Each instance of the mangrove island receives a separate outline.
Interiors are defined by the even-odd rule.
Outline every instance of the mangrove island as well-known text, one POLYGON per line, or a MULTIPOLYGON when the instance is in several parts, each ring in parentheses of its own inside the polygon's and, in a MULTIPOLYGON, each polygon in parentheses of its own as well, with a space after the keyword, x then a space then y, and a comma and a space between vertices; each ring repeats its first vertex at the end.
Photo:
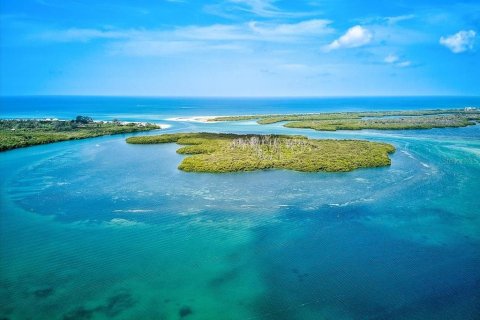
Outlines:
POLYGON ((395 152, 395 148, 390 144, 358 140, 318 140, 296 135, 265 135, 249 134, 245 135, 210 133, 178 133, 150 136, 129 137, 126 141, 131 144, 152 144, 175 143, 183 146, 176 153, 190 155, 184 158, 178 167, 181 170, 189 172, 200 172, 219 173, 273 169, 286 169, 305 172, 345 172, 360 168, 380 167, 390 165, 391 161, 388 154, 395 152))

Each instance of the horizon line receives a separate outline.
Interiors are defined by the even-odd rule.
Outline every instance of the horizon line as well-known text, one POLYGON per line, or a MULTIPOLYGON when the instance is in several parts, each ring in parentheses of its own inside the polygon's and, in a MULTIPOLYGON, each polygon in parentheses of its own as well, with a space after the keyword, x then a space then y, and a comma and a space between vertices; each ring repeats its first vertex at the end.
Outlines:
POLYGON ((107 98, 152 98, 175 99, 183 98, 184 99, 317 99, 340 98, 403 98, 442 97, 446 98, 451 97, 480 98, 480 95, 467 95, 443 94, 435 95, 437 94, 403 95, 334 95, 312 96, 305 95, 305 96, 248 96, 236 96, 206 95, 202 96, 172 95, 173 96, 165 95, 110 95, 68 94, 27 94, 23 95, 0 95, 0 99, 5 98, 17 98, 40 97, 62 97, 107 98))

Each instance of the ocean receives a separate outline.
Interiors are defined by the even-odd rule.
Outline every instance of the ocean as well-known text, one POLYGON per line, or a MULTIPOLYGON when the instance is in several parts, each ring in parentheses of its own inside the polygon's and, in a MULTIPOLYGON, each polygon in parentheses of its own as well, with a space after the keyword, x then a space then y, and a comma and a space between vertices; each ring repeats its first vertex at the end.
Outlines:
POLYGON ((252 121, 224 123, 181 122, 168 119, 187 116, 346 111, 410 110, 480 106, 480 97, 333 98, 275 99, 68 97, 5 97, 0 99, 0 118, 53 118, 70 119, 80 114, 99 120, 151 121, 171 126, 158 132, 117 135, 31 147, 0 153, 0 319, 393 319, 478 319, 480 314, 480 155, 480 126, 424 130, 379 131, 373 130, 326 132, 282 127, 282 123, 259 125, 252 121), (223 174, 186 173, 176 169, 183 156, 176 153, 177 145, 128 145, 124 138, 134 135, 197 131, 247 133, 303 134, 312 138, 362 139, 392 143, 396 148, 390 167, 358 170, 346 173, 303 173, 285 170, 276 170, 223 174))
POLYGON ((308 98, 164 98, 130 97, 48 96, 28 96, 24 97, 0 97, 0 118, 55 117, 65 119, 71 119, 80 114, 100 119, 120 118, 127 121, 138 119, 146 120, 164 117, 226 115, 235 115, 297 113, 358 111, 407 110, 449 108, 463 108, 467 106, 480 106, 480 97, 382 97, 308 98))

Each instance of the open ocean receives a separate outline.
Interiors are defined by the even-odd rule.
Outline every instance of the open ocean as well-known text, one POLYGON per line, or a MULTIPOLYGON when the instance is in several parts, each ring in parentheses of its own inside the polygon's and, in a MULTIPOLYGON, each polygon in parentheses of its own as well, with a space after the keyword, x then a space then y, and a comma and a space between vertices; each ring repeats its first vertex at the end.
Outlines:
POLYGON ((2 97, 0 101, 0 118, 54 118, 71 119, 80 114, 100 120, 148 121, 171 125, 168 129, 154 132, 110 136, 31 147, 0 153, 0 319, 243 319, 342 320, 419 319, 472 320, 480 318, 480 126, 428 130, 316 132, 312 130, 284 128, 281 123, 260 126, 253 121, 225 123, 178 122, 166 119, 186 116, 348 111, 410 110, 480 106, 480 97, 337 98, 313 99, 214 99, 90 97, 2 97), (363 139, 391 143, 397 148, 390 167, 357 170, 349 173, 302 173, 284 170, 275 170, 225 174, 186 173, 176 169, 183 156, 176 153, 177 145, 131 145, 124 143, 127 136, 186 131, 300 134, 314 138, 363 139))

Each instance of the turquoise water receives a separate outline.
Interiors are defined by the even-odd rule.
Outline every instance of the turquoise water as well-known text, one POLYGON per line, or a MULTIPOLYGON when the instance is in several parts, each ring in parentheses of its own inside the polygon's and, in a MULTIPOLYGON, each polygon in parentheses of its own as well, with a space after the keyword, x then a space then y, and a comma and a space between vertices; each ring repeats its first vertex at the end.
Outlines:
MULTIPOLYGON (((229 174, 197 174, 180 172, 176 168, 183 157, 175 153, 176 145, 127 145, 122 135, 59 143, 0 153, 1 194, 0 247, 0 318, 23 319, 478 319, 480 312, 480 126, 419 131, 371 131, 326 133, 285 128, 278 124, 260 126, 251 121, 209 124, 165 121, 168 117, 189 115, 188 111, 172 107, 144 113, 132 112, 130 118, 152 120, 173 125, 162 132, 195 131, 279 133, 303 134, 315 138, 356 138, 387 142, 396 145, 391 167, 359 170, 349 173, 305 173, 277 170, 229 174)), ((22 102, 24 109, 10 111, 29 115, 62 116, 61 109, 22 102)), ((262 105, 232 110, 223 100, 204 114, 249 113, 262 105)), ((353 100, 358 109, 367 110, 372 102, 353 100)), ((374 100, 375 109, 388 109, 385 100, 374 100)), ((281 108, 296 111, 294 99, 281 108)), ((313 110, 314 102, 301 105, 302 111, 313 110)), ((114 115, 110 108, 102 113, 106 119, 114 115)), ((122 99, 122 114, 127 114, 127 103, 122 99)), ((346 104, 345 100, 338 99, 332 105, 346 104)), ((240 100, 233 104, 249 104, 240 100)), ((189 114, 201 115, 201 110, 189 114)), ((421 99, 411 104, 426 102, 421 99)))

